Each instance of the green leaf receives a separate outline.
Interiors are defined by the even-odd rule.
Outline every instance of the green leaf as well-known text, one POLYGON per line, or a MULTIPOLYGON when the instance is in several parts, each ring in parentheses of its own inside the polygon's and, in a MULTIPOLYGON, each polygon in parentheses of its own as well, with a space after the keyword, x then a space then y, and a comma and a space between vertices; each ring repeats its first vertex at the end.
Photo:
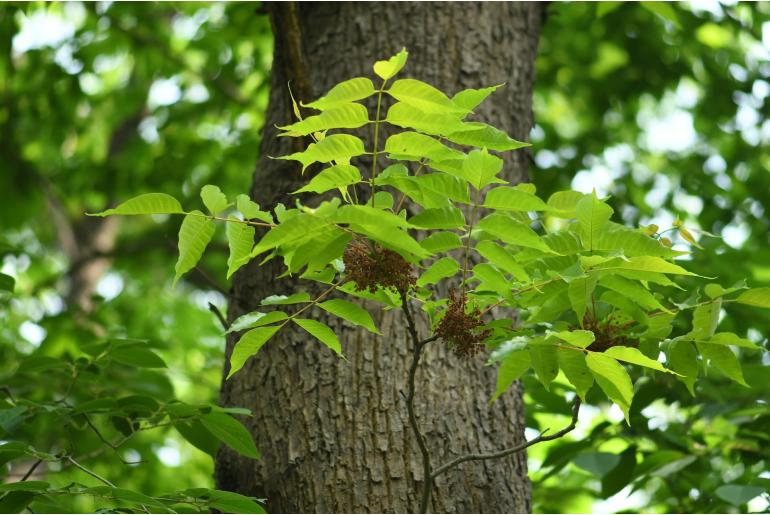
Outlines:
POLYGON ((556 352, 557 348, 553 345, 547 344, 538 344, 536 345, 530 345, 529 348, 532 366, 536 374, 539 381, 543 384, 546 389, 549 389, 550 383, 557 377, 559 369, 558 358, 556 352))
POLYGON ((201 190, 200 195, 203 202, 210 214, 215 215, 225 210, 228 206, 227 198, 217 185, 204 185, 201 190))
POLYGON ((329 221, 306 213, 302 213, 283 221, 278 225, 270 229, 252 250, 251 257, 254 257, 264 252, 280 246, 298 245, 316 235, 326 226, 330 225, 329 221))
POLYGON ((661 363, 649 358, 640 352, 637 348, 622 346, 615 346, 606 350, 604 354, 620 361, 622 361, 664 372, 672 372, 664 367, 661 363))
POLYGON ((471 151, 462 164, 462 169, 465 176, 469 181, 472 186, 479 190, 492 183, 497 181, 496 175, 502 170, 503 162, 500 158, 490 154, 485 149, 471 151))
POLYGON ((514 187, 498 187, 491 189, 487 194, 483 206, 488 208, 506 211, 542 211, 547 209, 547 205, 538 197, 514 187))
POLYGON ((469 203, 469 195, 468 186, 466 182, 459 178, 448 174, 440 173, 429 173, 421 176, 410 178, 423 195, 421 204, 428 208, 437 207, 444 207, 447 203, 448 199, 463 203, 469 203), (439 203, 440 201, 434 200, 434 205, 428 205, 424 202, 429 197, 443 199, 443 203, 439 203))
POLYGON ((624 295, 634 303, 648 310, 658 310, 666 312, 671 312, 661 304, 649 290, 638 283, 617 275, 607 275, 600 280, 600 284, 605 287, 624 295))
POLYGON ((630 229, 616 224, 610 223, 607 230, 598 235, 598 239, 594 241, 594 250, 611 251, 622 251, 623 255, 628 257, 643 256, 653 256, 669 258, 684 254, 684 253, 665 246, 658 240, 647 235, 642 231, 634 229, 630 229))
POLYGON ((704 340, 710 338, 715 332, 719 322, 719 317, 722 301, 720 297, 710 303, 698 306, 693 310, 693 316, 692 329, 688 335, 690 338, 704 340))
POLYGON ((13 293, 15 284, 15 279, 7 274, 0 273, 0 291, 5 291, 13 293))
POLYGON ((465 218, 461 210, 450 205, 449 207, 426 209, 409 219, 409 223, 416 227, 427 229, 445 229, 460 228, 465 226, 465 218))
POLYGON ((259 459, 260 455, 255 445, 253 438, 247 429, 237 420, 228 414, 220 412, 213 412, 213 411, 202 416, 200 420, 203 426, 226 445, 240 454, 253 459, 259 459))
POLYGON ((587 195, 573 190, 556 192, 549 197, 547 204, 549 207, 549 214, 556 217, 563 218, 576 218, 576 211, 578 203, 587 195))
POLYGON ((236 198, 236 208, 243 215, 245 219, 255 219, 260 220, 266 223, 273 223, 274 221, 270 213, 260 210, 260 206, 254 202, 245 194, 239 194, 236 198))
POLYGON ((150 193, 137 196, 119 205, 115 208, 98 213, 88 213, 89 216, 132 215, 165 214, 180 214, 184 212, 179 202, 173 197, 169 195, 161 193, 150 193))
POLYGON ((265 313, 257 311, 253 311, 239 317, 230 324, 225 334, 262 326, 287 319, 288 315, 282 311, 273 311, 265 313))
POLYGON ((758 486, 731 484, 727 485, 722 485, 715 490, 715 494, 720 498, 729 503, 735 506, 739 506, 747 503, 751 500, 765 493, 765 488, 758 486))
POLYGON ((476 243, 475 250, 490 262, 502 270, 514 276, 517 280, 522 281, 529 282, 530 278, 526 271, 516 260, 513 254, 501 246, 491 241, 486 240, 476 243))
POLYGON ((29 504, 35 499, 36 495, 34 492, 24 491, 11 491, 0 498, 0 513, 22 513, 29 504))
POLYGON ((338 104, 334 107, 323 111, 318 115, 310 116, 302 120, 290 125, 278 127, 280 130, 287 131, 287 136, 305 136, 316 132, 325 131, 331 129, 352 129, 361 127, 369 123, 368 112, 366 107, 358 103, 347 103, 343 104, 338 104))
POLYGON ((666 354, 667 358, 667 363, 670 369, 680 374, 679 379, 684 382, 691 395, 695 396, 694 386, 698 373, 697 354, 694 346, 691 342, 682 340, 674 340, 671 344, 666 354))
POLYGON ((335 86, 323 97, 313 102, 307 104, 301 103, 303 107, 311 108, 319 110, 325 110, 333 108, 343 104, 367 98, 375 93, 375 89, 371 79, 360 77, 350 79, 340 83, 335 86))
POLYGON ((634 471, 636 467, 636 446, 631 445, 620 455, 620 459, 617 465, 602 477, 602 497, 606 499, 619 492, 634 479, 634 471))
POLYGON ((211 219, 207 218, 199 211, 195 210, 185 216, 181 225, 178 238, 179 257, 175 266, 175 277, 173 283, 175 286, 180 277, 196 266, 207 246, 211 240, 215 231, 215 224, 211 219))
POLYGON ((765 287, 763 288, 754 288, 745 291, 735 299, 736 302, 747 305, 763 308, 770 308, 770 287, 765 287))
POLYGON ((619 464, 620 460, 619 456, 615 454, 606 452, 589 452, 587 453, 582 453, 574 459, 574 464, 579 467, 593 474, 598 477, 604 477, 619 464))
POLYGON ((718 344, 695 342, 700 353, 703 358, 709 360, 710 365, 717 369, 732 380, 744 386, 749 386, 744 379, 740 364, 736 356, 729 347, 718 344))
POLYGON ((596 274, 591 274, 587 277, 577 278, 569 282, 568 287, 568 295, 571 306, 576 315, 579 324, 582 326, 584 317, 589 303, 595 290, 597 282, 596 274))
POLYGON ((422 159, 427 159, 433 161, 441 161, 457 159, 462 159, 464 154, 441 143, 433 137, 415 132, 408 131, 395 134, 389 137, 386 141, 384 151, 389 154, 391 159, 418 161, 422 159))
POLYGON ((358 184, 361 180, 361 175, 359 169, 349 164, 338 164, 325 169, 318 173, 308 184, 293 192, 295 194, 305 192, 323 193, 329 190, 337 188, 345 188, 351 185, 358 184))
POLYGON ((141 368, 166 368, 166 363, 155 353, 145 348, 135 345, 126 345, 114 348, 110 351, 110 355, 113 360, 129 365, 141 368))
POLYGON ((47 490, 50 485, 48 482, 42 481, 20 481, 12 483, 0 484, 0 492, 15 491, 23 491, 38 492, 47 490))
POLYGON ((211 490, 208 496, 210 506, 224 513, 241 513, 245 514, 254 513, 266 513, 265 509, 251 498, 233 492, 218 490, 211 490))
POLYGON ((412 105, 402 102, 397 102, 389 108, 385 121, 393 125, 404 128, 410 128, 422 133, 434 136, 446 136, 457 131, 468 130, 463 122, 454 114, 448 114, 426 113, 417 108, 412 105))
POLYGON ((227 263, 228 267, 227 274, 227 280, 242 266, 246 264, 251 258, 251 253, 254 243, 255 229, 251 226, 241 222, 236 218, 230 215, 229 219, 234 221, 226 223, 226 233, 228 241, 229 253, 227 263))
POLYGON ((728 332, 715 333, 711 338, 708 339, 708 343, 711 343, 725 345, 732 345, 752 349, 760 349, 760 347, 750 340, 740 337, 734 333, 728 332))
POLYGON ((292 321, 298 325, 339 355, 342 356, 341 345, 334 331, 324 324, 315 320, 309 319, 295 319, 292 321))
POLYGON ((318 304, 319 307, 330 313, 354 324, 365 328, 369 331, 376 334, 381 334, 375 326, 371 316, 366 310, 354 303, 340 299, 333 299, 318 304))
POLYGON ((449 114, 466 114, 468 111, 454 104, 444 93, 432 86, 416 79, 401 79, 394 82, 386 92, 399 101, 406 103, 415 107, 426 113, 449 114))
POLYGON ((462 242, 457 234, 455 233, 444 231, 436 232, 419 242, 419 244, 426 250, 431 253, 439 253, 458 248, 463 246, 462 242))
POLYGON ((643 272, 656 272, 666 274, 670 274, 696 276, 697 275, 679 266, 658 257, 650 256, 639 256, 632 257, 627 260, 604 267, 597 267, 597 269, 609 269, 627 270, 643 272))
POLYGON ((376 75, 384 80, 388 80, 394 76, 403 68, 407 61, 408 53, 404 47, 400 52, 387 60, 379 61, 375 62, 373 69, 376 75))
POLYGON ((478 122, 465 123, 461 129, 449 134, 446 139, 456 144, 489 149, 500 152, 508 151, 530 146, 531 144, 515 140, 504 132, 494 127, 484 123, 478 122))
POLYGON ((554 252, 544 243, 539 235, 527 225, 507 215, 500 213, 494 213, 482 219, 477 225, 478 228, 483 230, 498 239, 508 244, 537 249, 549 253, 554 252))
POLYGON ((471 111, 479 105, 492 93, 505 84, 499 84, 499 85, 478 89, 467 89, 459 92, 453 96, 452 100, 454 104, 466 110, 471 111))
POLYGON ((584 400, 588 391, 594 383, 594 378, 586 364, 586 358, 584 353, 580 351, 564 348, 557 348, 557 352, 558 364, 569 382, 574 386, 578 396, 584 400))
POLYGON ((501 363, 498 370, 496 390, 490 401, 491 403, 498 398, 518 379, 530 368, 531 362, 531 358, 527 349, 511 351, 501 363))
POLYGON ((593 332, 588 330, 575 330, 571 331, 550 332, 549 336, 555 337, 582 349, 586 348, 595 341, 595 336, 593 332))
POLYGON ((230 370, 228 374, 227 379, 231 377, 243 367, 248 358, 256 354, 261 348, 283 325, 278 326, 273 326, 259 327, 250 330, 241 336, 234 346, 230 360, 230 370))
POLYGON ((354 136, 346 134, 335 134, 326 137, 318 142, 309 144, 306 150, 285 156, 278 157, 278 159, 299 161, 302 165, 302 173, 311 164, 316 162, 327 163, 332 161, 336 161, 340 164, 347 163, 350 158, 364 154, 365 150, 363 142, 358 138, 354 136))
POLYGON ((620 407, 624 414, 627 423, 630 423, 629 418, 629 411, 633 397, 633 386, 630 377, 624 368, 613 358, 602 353, 590 352, 586 358, 586 364, 592 372, 598 384, 608 397, 620 407))
POLYGON ((200 420, 192 420, 188 421, 180 420, 175 423, 174 427, 182 436, 186 440, 195 447, 215 458, 219 447, 219 440, 202 424, 200 420))
POLYGON ((410 223, 403 218, 387 210, 370 207, 369 205, 355 205, 351 204, 340 207, 331 218, 332 222, 339 223, 365 225, 383 225, 391 227, 399 227, 403 228, 410 227, 410 223))
POLYGON ((477 287, 478 290, 483 291, 490 290, 495 292, 502 297, 506 297, 510 291, 510 287, 503 273, 490 263, 481 263, 474 266, 472 270, 473 274, 471 280, 476 280, 481 282, 477 287))
POLYGON ((581 235, 583 243, 585 249, 591 251, 595 249, 595 245, 606 228, 613 213, 613 209, 609 206, 597 198, 595 192, 591 195, 584 196, 576 205, 576 215, 581 227, 581 235))
POLYGON ((264 306, 279 305, 287 305, 301 303, 306 303, 311 301, 310 295, 306 293, 302 292, 300 293, 296 293, 289 296, 283 295, 272 295, 262 299, 260 305, 264 306))
POLYGON ((451 277, 455 275, 459 269, 459 265, 455 259, 447 256, 435 261, 419 278, 416 284, 420 287, 430 284, 435 284, 440 280, 447 277, 451 277))
POLYGON ((377 225, 373 224, 367 225, 352 225, 351 227, 357 232, 361 233, 378 242, 385 247, 407 256, 411 254, 420 259, 428 258, 431 254, 424 248, 406 232, 390 225, 381 224, 377 225))

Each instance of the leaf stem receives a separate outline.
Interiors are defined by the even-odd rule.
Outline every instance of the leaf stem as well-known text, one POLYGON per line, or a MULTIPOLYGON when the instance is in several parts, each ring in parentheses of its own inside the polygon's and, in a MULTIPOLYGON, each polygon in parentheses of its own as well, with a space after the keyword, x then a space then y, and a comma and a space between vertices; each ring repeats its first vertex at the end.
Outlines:
MULTIPOLYGON (((402 192, 399 200, 394 211, 395 214, 398 214, 406 198, 406 194, 402 192)), ((413 176, 414 177, 418 177, 425 165, 425 161, 421 160, 418 167, 413 176)))
POLYGON ((196 216, 198 217, 227 222, 232 222, 244 224, 252 226, 267 227, 275 227, 278 225, 274 224, 261 222, 255 222, 248 220, 240 220, 236 218, 226 218, 220 217, 213 215, 200 214, 192 212, 186 212, 184 213, 178 213, 180 214, 196 216))
POLYGON ((480 191, 476 190, 473 204, 471 209, 468 233, 464 253, 464 261, 462 273, 462 279, 461 283, 463 296, 465 295, 467 286, 466 284, 467 274, 470 256, 471 236, 473 230, 477 211, 480 191))
POLYGON ((376 187, 374 182, 376 177, 377 166, 378 146, 379 128, 381 121, 380 119, 382 95, 388 79, 384 79, 382 85, 377 93, 377 103, 374 124, 372 168, 371 179, 371 204, 374 208, 374 199, 376 191, 376 187))

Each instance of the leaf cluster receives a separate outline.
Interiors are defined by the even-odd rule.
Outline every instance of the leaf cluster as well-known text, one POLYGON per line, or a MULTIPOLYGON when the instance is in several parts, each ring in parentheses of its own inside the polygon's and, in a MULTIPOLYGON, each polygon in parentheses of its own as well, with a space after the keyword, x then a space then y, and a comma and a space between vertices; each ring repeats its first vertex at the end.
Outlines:
POLYGON ((721 306, 730 302, 770 309, 770 290, 739 285, 728 288, 712 283, 685 299, 676 280, 694 276, 656 227, 631 228, 612 221, 613 208, 595 194, 559 190, 545 199, 538 197, 532 184, 511 185, 504 179, 501 153, 527 146, 488 124, 468 120, 476 107, 499 86, 461 91, 452 97, 417 79, 393 79, 407 62, 404 51, 374 66, 380 87, 364 76, 344 81, 314 102, 293 106, 299 121, 282 127, 284 136, 311 138, 305 150, 279 158, 300 163, 300 174, 316 163, 326 165, 298 192, 327 193, 314 208, 296 200, 296 207, 276 206, 268 213, 242 195, 232 204, 215 187, 205 186, 200 194, 208 212, 184 211, 176 200, 164 194, 146 194, 99 215, 138 214, 183 214, 176 279, 196 265, 214 232, 214 220, 225 220, 230 244, 229 275, 254 258, 282 259, 286 272, 326 286, 316 299, 305 293, 266 298, 261 305, 275 309, 246 314, 232 326, 242 332, 231 357, 229 378, 282 327, 294 323, 340 355, 343 347, 332 330, 322 322, 299 317, 315 305, 354 324, 376 332, 370 314, 352 301, 341 299, 323 302, 334 292, 379 302, 386 310, 400 307, 403 295, 419 306, 435 330, 448 308, 440 283, 462 290, 468 312, 484 314, 483 339, 499 369, 496 397, 531 368, 546 389, 561 372, 582 399, 595 383, 628 416, 635 391, 628 367, 674 375, 691 389, 702 367, 712 368, 741 384, 745 383, 734 349, 751 352, 757 344, 730 332, 715 332, 721 306), (384 286, 372 292, 359 290, 350 283, 341 257, 350 245, 367 245, 374 257, 380 248, 399 254, 418 275, 415 287, 406 292, 384 286), (676 317, 689 318, 691 329, 687 334, 669 338, 676 317), (346 131, 371 125, 373 137, 368 141, 346 131), (373 165, 368 174, 354 163, 368 155, 373 165), (386 123, 393 130, 381 146, 378 136, 386 123), (376 97, 374 116, 360 101, 376 97), (394 101, 382 116, 382 99, 386 94, 394 101), (368 187, 369 198, 359 202, 357 190, 368 187), (302 108, 317 113, 303 118, 302 108))

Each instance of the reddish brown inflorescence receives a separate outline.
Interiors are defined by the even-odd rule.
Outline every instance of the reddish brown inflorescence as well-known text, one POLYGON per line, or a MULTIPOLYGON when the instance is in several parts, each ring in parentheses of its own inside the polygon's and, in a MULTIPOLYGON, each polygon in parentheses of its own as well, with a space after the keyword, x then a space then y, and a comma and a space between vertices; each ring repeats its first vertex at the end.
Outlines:
POLYGON ((475 331, 479 326, 483 325, 481 318, 481 313, 477 307, 469 313, 466 312, 467 299, 465 294, 458 296, 451 290, 449 304, 442 319, 436 329, 436 334, 449 343, 456 355, 463 357, 472 357, 482 350, 483 346, 481 342, 491 335, 491 330, 475 331))
POLYGON ((352 241, 343 253, 343 260, 348 278, 355 283, 357 291, 367 290, 374 294, 378 288, 392 288, 401 293, 407 292, 417 281, 411 265, 398 253, 375 244, 371 247, 364 242, 352 241))
POLYGON ((587 350, 598 352, 603 352, 612 347, 619 346, 624 346, 637 347, 639 342, 629 339, 623 332, 629 324, 625 324, 618 321, 611 315, 604 320, 599 320, 591 313, 586 313, 583 319, 583 329, 594 332, 595 339, 593 343, 587 347, 587 350))

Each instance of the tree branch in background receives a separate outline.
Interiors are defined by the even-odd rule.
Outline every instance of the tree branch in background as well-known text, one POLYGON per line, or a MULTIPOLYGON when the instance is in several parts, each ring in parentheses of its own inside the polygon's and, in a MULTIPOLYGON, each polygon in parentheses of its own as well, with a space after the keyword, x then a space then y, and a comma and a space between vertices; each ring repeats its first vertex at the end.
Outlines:
POLYGON ((560 438, 575 429, 581 404, 579 397, 576 397, 572 409, 572 418, 568 426, 557 432, 548 436, 544 436, 548 429, 544 430, 538 437, 507 449, 502 450, 497 452, 468 454, 457 458, 435 469, 432 474, 433 479, 444 472, 462 463, 469 461, 475 461, 502 458, 525 449, 535 444, 560 438))
POLYGON ((419 426, 415 411, 414 403, 416 392, 415 382, 416 374, 424 347, 429 343, 438 340, 439 336, 435 335, 421 340, 406 293, 401 292, 402 310, 406 319, 407 327, 413 345, 412 350, 412 361, 408 373, 406 401, 409 423, 418 445, 422 457, 423 469, 423 480, 419 513, 427 513, 436 477, 445 472, 465 462, 497 459, 506 457, 538 443, 558 439, 575 429, 581 404, 580 398, 576 396, 572 409, 572 417, 570 422, 566 427, 555 433, 545 436, 548 429, 544 430, 538 437, 506 449, 494 452, 484 453, 468 453, 434 469, 431 460, 430 452, 427 446, 426 439, 419 426))

